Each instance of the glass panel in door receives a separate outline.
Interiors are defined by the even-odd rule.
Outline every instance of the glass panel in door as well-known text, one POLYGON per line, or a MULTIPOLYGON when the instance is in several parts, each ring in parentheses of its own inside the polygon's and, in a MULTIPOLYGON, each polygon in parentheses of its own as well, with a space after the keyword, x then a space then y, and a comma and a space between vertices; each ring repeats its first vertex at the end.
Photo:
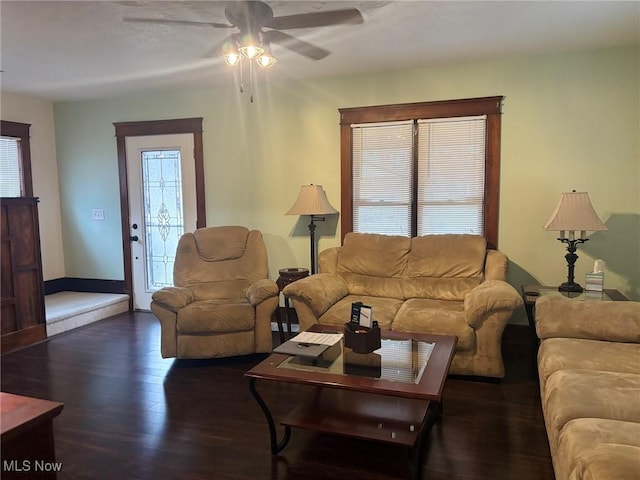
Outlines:
POLYGON ((146 289, 154 290, 173 285, 173 268, 178 239, 185 231, 183 215, 183 205, 180 150, 154 150, 152 151, 143 151, 141 156, 142 166, 142 182, 144 217, 144 232, 146 232, 146 289))

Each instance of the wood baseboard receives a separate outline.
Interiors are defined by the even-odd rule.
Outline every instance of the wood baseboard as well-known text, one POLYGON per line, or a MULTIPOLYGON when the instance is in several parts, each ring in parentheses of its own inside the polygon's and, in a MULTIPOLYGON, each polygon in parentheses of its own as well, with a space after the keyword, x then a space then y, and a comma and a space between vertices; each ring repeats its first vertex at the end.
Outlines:
POLYGON ((46 327, 45 323, 17 331, 1 335, 0 349, 2 354, 4 354, 22 347, 27 346, 46 339, 47 338, 46 327))
POLYGON ((123 280, 114 280, 92 279, 65 277, 62 278, 50 280, 44 282, 44 289, 45 295, 56 293, 63 291, 69 291, 95 293, 118 293, 116 294, 126 293, 123 280))

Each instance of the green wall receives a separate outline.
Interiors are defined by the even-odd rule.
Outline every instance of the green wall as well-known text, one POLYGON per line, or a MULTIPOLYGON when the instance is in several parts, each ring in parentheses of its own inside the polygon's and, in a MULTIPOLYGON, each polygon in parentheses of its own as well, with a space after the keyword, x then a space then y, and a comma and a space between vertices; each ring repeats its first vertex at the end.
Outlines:
MULTIPOLYGON (((195 89, 145 93, 123 98, 54 104, 65 256, 66 276, 123 280, 117 161, 113 122, 193 117, 204 117, 207 225, 239 224, 262 230, 267 243, 272 277, 276 279, 278 268, 309 265, 309 246, 305 219, 283 215, 294 202, 301 184, 322 183, 333 206, 340 207, 339 108, 346 107, 504 95, 502 145, 499 248, 511 258, 510 280, 515 286, 531 281, 554 285, 566 280, 565 247, 542 228, 564 190, 588 191, 596 211, 611 230, 594 234, 580 251, 575 278, 582 284, 596 257, 607 261, 606 287, 617 288, 635 299, 640 299, 640 56, 638 47, 628 47, 361 75, 257 84, 254 103, 234 88, 195 89), (91 208, 105 208, 105 222, 91 222, 91 208)), ((339 244, 339 222, 335 219, 319 226, 320 249, 339 244)))

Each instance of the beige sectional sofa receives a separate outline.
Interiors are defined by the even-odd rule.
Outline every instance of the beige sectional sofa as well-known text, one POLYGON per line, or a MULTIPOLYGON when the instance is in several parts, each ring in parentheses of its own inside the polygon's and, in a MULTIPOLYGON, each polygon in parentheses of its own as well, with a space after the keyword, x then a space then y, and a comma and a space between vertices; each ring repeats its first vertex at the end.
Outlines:
POLYGON ((503 378, 504 368, 501 350, 502 333, 513 312, 522 306, 521 297, 514 288, 505 281, 508 259, 504 254, 496 250, 488 249, 484 237, 472 235, 432 235, 413 238, 372 234, 349 233, 345 237, 343 245, 323 250, 319 256, 319 273, 289 284, 282 292, 291 299, 298 316, 301 331, 316 323, 340 326, 349 320, 352 303, 357 301, 372 306, 374 319, 378 321, 381 328, 407 332, 454 335, 459 338, 450 373, 503 378))
POLYGON ((640 303, 570 299, 559 296, 543 296, 536 301, 535 312, 536 329, 541 342, 538 353, 538 367, 542 405, 555 473, 557 480, 627 480, 640 479, 640 303))

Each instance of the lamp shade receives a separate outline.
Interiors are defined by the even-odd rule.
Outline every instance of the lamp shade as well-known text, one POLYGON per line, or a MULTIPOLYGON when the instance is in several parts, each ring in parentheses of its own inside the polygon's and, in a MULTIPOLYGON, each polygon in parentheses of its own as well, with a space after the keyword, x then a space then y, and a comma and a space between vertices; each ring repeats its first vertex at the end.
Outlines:
POLYGON ((608 230, 608 228, 600 219, 596 213, 591 203, 587 192, 574 192, 561 193, 560 200, 555 210, 543 228, 548 231, 597 231, 608 230))
POLYGON ((286 215, 318 215, 335 214, 339 212, 328 202, 326 194, 321 185, 312 185, 302 185, 298 196, 293 206, 286 213, 286 215))

